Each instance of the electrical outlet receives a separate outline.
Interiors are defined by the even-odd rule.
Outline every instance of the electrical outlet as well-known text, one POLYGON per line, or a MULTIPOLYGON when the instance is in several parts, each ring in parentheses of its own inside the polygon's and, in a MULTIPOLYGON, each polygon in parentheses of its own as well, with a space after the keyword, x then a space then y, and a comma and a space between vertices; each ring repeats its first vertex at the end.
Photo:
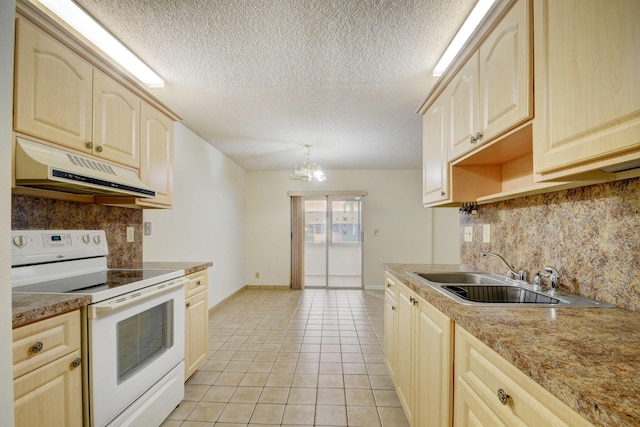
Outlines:
POLYGON ((483 227, 483 242, 486 243, 490 243, 491 241, 490 232, 490 228, 491 228, 490 224, 484 224, 483 227))
POLYGON ((473 227, 471 226, 465 226, 464 229, 464 241, 467 242, 472 242, 473 240, 473 227))
POLYGON ((134 231, 135 231, 134 227, 126 227, 126 240, 129 244, 130 243, 135 241, 135 236, 134 231))
POLYGON ((152 223, 150 222, 144 222, 144 235, 151 235, 152 233, 152 223))
POLYGON ((260 274, 259 272, 255 272, 255 278, 258 279, 260 278, 260 274))

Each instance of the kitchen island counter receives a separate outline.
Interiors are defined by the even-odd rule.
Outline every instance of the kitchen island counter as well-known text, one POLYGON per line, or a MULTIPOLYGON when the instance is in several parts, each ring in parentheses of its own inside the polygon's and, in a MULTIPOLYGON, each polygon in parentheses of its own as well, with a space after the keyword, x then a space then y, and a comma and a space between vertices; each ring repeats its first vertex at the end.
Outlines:
POLYGON ((619 308, 594 308, 560 307, 556 308, 475 306, 461 305, 406 273, 408 272, 479 271, 473 267, 453 265, 405 264, 386 264, 385 269, 404 284, 496 352, 563 402, 596 425, 619 426, 640 425, 640 315, 636 312, 619 308))

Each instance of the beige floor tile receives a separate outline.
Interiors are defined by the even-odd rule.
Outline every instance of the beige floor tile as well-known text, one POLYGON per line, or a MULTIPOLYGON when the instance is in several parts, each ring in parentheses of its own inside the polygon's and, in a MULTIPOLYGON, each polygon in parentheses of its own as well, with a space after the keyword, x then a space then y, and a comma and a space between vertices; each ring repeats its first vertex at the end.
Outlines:
POLYGON ((395 389, 390 377, 387 375, 370 375, 369 378, 371 385, 373 389, 395 389))
POLYGON ((386 375, 387 373, 386 368, 383 363, 367 363, 366 366, 369 375, 386 375))
POLYGON ((222 372, 216 379, 214 382, 214 385, 218 385, 237 386, 241 381, 245 375, 244 373, 232 372, 222 372))
POLYGON ((314 374, 294 374, 292 382, 292 387, 311 387, 316 388, 318 385, 318 375, 314 374))
POLYGON ((345 388, 346 402, 347 406, 376 406, 373 393, 371 389, 361 388, 345 388))
POLYGON ((286 387, 264 387, 260 396, 258 403, 282 404, 286 404, 288 399, 290 388, 286 387))
POLYGON ((254 359, 254 361, 265 361, 272 362, 276 360, 278 353, 279 352, 271 351, 259 351, 256 355, 254 359))
POLYGON ((297 362, 299 353, 297 352, 282 352, 282 351, 277 355, 276 360, 278 362, 297 362))
POLYGON ((253 361, 256 356, 257 352, 255 351, 237 351, 232 357, 231 355, 231 360, 244 361, 253 361))
POLYGON ((342 353, 332 353, 324 352, 326 353, 321 353, 320 358, 320 363, 338 363, 342 362, 342 353))
POLYGON ((262 424, 271 424, 278 425, 281 423, 284 413, 285 405, 281 404, 259 404, 255 408, 250 420, 251 423, 262 424))
POLYGON ((167 418, 169 420, 175 420, 182 421, 186 419, 189 414, 193 409, 196 406, 197 402, 182 401, 179 406, 174 409, 167 418))
POLYGON ((203 396, 202 401, 225 403, 229 402, 230 399, 234 392, 236 388, 235 386, 214 386, 216 385, 210 387, 207 393, 203 396))
POLYGON ((220 372, 214 371, 209 371, 199 370, 190 377, 188 384, 193 384, 208 385, 213 384, 214 380, 219 376, 220 372))
POLYGON ((287 404, 315 404, 317 397, 317 389, 314 387, 294 387, 290 389, 287 404))
POLYGON ((311 362, 298 362, 295 369, 295 373, 306 374, 317 374, 319 371, 319 363, 311 362))
POLYGON ((365 363, 370 364, 384 364, 384 355, 379 353, 363 353, 364 359, 365 359, 365 363))
POLYGON ((286 405, 282 421, 282 425, 314 425, 315 413, 315 405, 297 405, 289 404, 286 405))
POLYGON ((234 392, 229 401, 236 403, 257 403, 263 389, 262 387, 237 387, 234 392))
POLYGON ((250 364, 246 372, 270 373, 273 366, 274 362, 270 361, 255 361, 250 364))
POLYGON ((344 388, 344 383, 342 375, 330 374, 319 374, 318 377, 318 387, 339 388, 344 388))
POLYGON ((364 375, 368 374, 365 363, 343 363, 342 365, 343 371, 345 374, 356 375, 364 375))
POLYGON ((224 408, 218 419, 219 422, 224 423, 248 423, 256 405, 247 403, 228 403, 224 408))
POLYGON ((200 401, 209 388, 209 385, 190 384, 186 384, 184 391, 184 401, 200 401))
POLYGON ((217 421, 224 408, 226 404, 222 403, 210 402, 204 402, 204 401, 196 404, 194 408, 190 413, 186 419, 190 421, 203 421, 213 422, 217 421))
POLYGON ((346 353, 342 354, 342 362, 345 363, 364 363, 364 359, 362 354, 358 353, 346 353))
POLYGON ((373 390, 374 396, 376 401, 376 405, 379 407, 383 406, 388 407, 402 407, 396 393, 394 390, 373 390))
POLYGON ((319 405, 336 405, 345 406, 345 398, 344 389, 326 388, 318 388, 317 394, 317 398, 316 403, 319 405))
POLYGON ((270 373, 265 386, 270 387, 290 387, 292 383, 293 375, 294 374, 272 373, 270 373))
POLYGON ((347 406, 348 422, 348 426, 359 427, 380 427, 381 425, 378 413, 376 407, 356 406, 347 406))
POLYGON ((370 389, 371 387, 368 375, 350 375, 346 374, 344 376, 345 388, 359 388, 370 389))
POLYGON ((316 407, 316 425, 329 426, 347 426, 346 406, 328 405, 322 405, 318 404, 316 407))
POLYGON ((250 372, 245 374, 241 381, 240 380, 239 386, 265 386, 269 374, 265 373, 254 373, 250 372))
POLYGON ((183 422, 181 421, 175 421, 166 419, 160 426, 161 427, 179 427, 181 426, 183 422))
POLYGON ((243 373, 247 372, 248 369, 252 362, 246 361, 233 360, 228 363, 223 372, 238 372, 243 373))
POLYGON ((378 411, 381 421, 382 427, 409 427, 409 424, 403 411, 402 408, 390 407, 378 407, 378 411))

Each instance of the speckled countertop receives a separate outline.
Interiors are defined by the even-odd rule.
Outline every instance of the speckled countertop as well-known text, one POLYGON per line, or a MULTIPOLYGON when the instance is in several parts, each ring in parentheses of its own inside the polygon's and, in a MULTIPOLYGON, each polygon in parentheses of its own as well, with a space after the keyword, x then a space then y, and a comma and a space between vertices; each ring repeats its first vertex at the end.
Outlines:
MULTIPOLYGON (((12 327, 15 328, 41 320, 81 308, 91 302, 90 296, 83 296, 64 294, 52 294, 20 293, 14 292, 12 295, 12 327)), ((184 270, 186 275, 203 270, 213 265, 211 262, 146 262, 138 267, 128 267, 132 268, 161 269, 174 270, 184 270)))
POLYGON ((385 269, 406 285, 479 339, 574 410, 596 425, 617 426, 640 425, 640 313, 618 308, 586 308, 498 307, 464 306, 457 303, 408 275, 407 271, 431 272, 442 271, 474 271, 470 267, 451 265, 386 264, 385 269))

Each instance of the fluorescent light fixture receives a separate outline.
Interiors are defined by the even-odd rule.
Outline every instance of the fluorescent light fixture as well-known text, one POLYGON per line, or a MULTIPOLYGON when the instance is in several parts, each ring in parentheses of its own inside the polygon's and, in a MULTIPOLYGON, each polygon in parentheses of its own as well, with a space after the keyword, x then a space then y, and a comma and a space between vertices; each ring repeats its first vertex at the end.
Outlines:
POLYGON ((97 47, 131 73, 137 78, 149 87, 164 87, 164 80, 136 56, 131 51, 112 35, 107 31, 96 21, 76 4, 70 0, 40 0, 38 1, 55 14, 97 47))
POLYGON ((436 65, 433 71, 433 77, 440 77, 451 63, 472 34, 484 18, 496 0, 478 0, 475 6, 454 38, 436 65))

